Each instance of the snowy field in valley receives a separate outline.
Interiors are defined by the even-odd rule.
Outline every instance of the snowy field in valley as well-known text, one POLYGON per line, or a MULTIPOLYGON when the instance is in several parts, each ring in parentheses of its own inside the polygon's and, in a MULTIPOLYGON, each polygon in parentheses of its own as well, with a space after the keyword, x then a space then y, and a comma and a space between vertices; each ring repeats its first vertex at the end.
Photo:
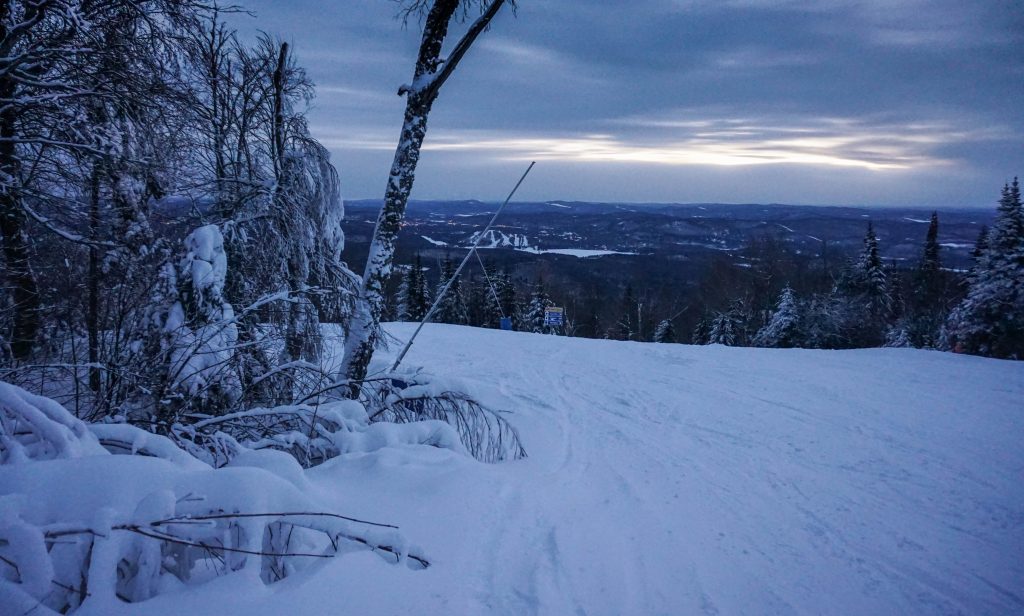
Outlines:
MULTIPOLYGON (((1024 363, 895 348, 846 351, 781 350, 627 343, 432 325, 425 328, 402 369, 428 365, 434 373, 458 378, 469 392, 493 408, 503 409, 522 435, 528 459, 488 466, 446 449, 410 446, 347 454, 298 476, 284 472, 285 479, 341 514, 398 524, 404 537, 433 562, 428 570, 411 570, 362 551, 319 563, 315 568, 268 587, 251 576, 235 574, 134 605, 87 604, 79 613, 263 615, 380 614, 1024 614, 1024 363)), ((412 333, 413 324, 392 324, 387 329, 401 341, 412 333)))

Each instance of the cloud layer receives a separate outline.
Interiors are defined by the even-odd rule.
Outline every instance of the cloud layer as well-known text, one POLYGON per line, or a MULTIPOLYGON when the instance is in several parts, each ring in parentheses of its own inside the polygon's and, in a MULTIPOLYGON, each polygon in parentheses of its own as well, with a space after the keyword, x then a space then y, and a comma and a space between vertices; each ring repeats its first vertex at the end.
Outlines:
MULTIPOLYGON (((552 172, 531 177, 525 197, 654 201, 762 201, 990 206, 1003 180, 1024 170, 1024 117, 1020 110, 1024 86, 1024 16, 1009 3, 952 1, 644 0, 611 3, 599 0, 520 0, 517 15, 503 14, 470 53, 435 105, 414 197, 495 199, 524 160, 538 160, 552 172)), ((416 22, 404 27, 393 19, 397 5, 383 0, 332 3, 248 1, 259 17, 238 22, 245 33, 260 28, 289 38, 320 88, 312 117, 314 133, 332 149, 349 197, 379 197, 401 121, 403 102, 394 92, 409 76, 419 36, 416 22)))

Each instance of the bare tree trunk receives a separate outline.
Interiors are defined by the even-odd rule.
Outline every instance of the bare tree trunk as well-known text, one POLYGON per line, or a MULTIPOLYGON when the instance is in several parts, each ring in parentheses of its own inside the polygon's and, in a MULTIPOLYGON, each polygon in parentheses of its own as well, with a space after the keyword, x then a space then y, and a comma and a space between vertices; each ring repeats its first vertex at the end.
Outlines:
MULTIPOLYGON (((32 351, 40 325, 40 300, 37 284, 31 266, 26 226, 27 222, 26 214, 22 208, 17 188, 20 174, 20 162, 16 150, 15 120, 14 112, 9 109, 0 116, 0 235, 2 239, 7 283, 11 289, 14 310, 10 346, 14 359, 25 359, 32 351)), ((12 84, 0 86, 0 99, 10 100, 15 92, 12 84)))
MULTIPOLYGON (((97 365, 99 361, 99 336, 100 278, 101 274, 100 259, 100 252, 97 245, 93 244, 89 246, 88 280, 88 302, 86 320, 86 324, 88 340, 89 380, 90 389, 95 393, 99 393, 101 386, 101 371, 97 365)), ((89 236, 94 242, 97 240, 101 223, 100 212, 100 180, 101 172, 98 163, 93 166, 90 179, 89 236)))
POLYGON ((385 303, 384 289, 392 271, 397 238, 415 178, 415 172, 426 131, 428 115, 441 87, 481 32, 486 28, 506 0, 492 0, 444 61, 439 57, 449 26, 462 0, 435 0, 425 20, 413 83, 400 89, 398 94, 406 94, 407 100, 403 126, 386 187, 384 201, 373 236, 359 294, 346 339, 345 352, 338 378, 359 381, 364 378, 379 337, 379 326, 385 303))
MULTIPOLYGON (((282 238, 293 236, 289 231, 295 226, 290 222, 296 214, 286 211, 295 203, 289 203, 284 194, 287 188, 286 157, 285 111, 284 106, 286 73, 288 57, 288 45, 285 41, 280 46, 276 67, 272 75, 273 97, 273 110, 272 133, 275 185, 274 204, 276 221, 282 238)), ((301 358, 306 345, 306 336, 304 318, 307 314, 306 299, 301 295, 308 278, 309 268, 303 253, 304 246, 293 243, 287 249, 287 281, 290 301, 287 305, 288 314, 285 329, 284 354, 289 361, 301 358)))

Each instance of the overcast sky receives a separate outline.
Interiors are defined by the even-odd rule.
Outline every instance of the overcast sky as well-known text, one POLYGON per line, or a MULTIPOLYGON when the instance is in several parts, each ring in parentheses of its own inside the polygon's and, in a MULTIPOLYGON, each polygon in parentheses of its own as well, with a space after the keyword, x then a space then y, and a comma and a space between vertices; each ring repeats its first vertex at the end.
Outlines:
MULTIPOLYGON (((785 203, 993 207, 1003 181, 1024 172, 1024 8, 1019 0, 867 0, 520 0, 517 14, 503 10, 444 87, 432 113, 412 198, 500 200, 532 159, 540 162, 516 198, 534 200, 785 203)), ((389 0, 241 0, 257 17, 238 21, 243 33, 259 28, 287 39, 319 88, 311 119, 313 134, 331 149, 348 199, 381 197, 405 106, 396 89, 411 78, 420 24, 396 22, 397 4, 389 0)))

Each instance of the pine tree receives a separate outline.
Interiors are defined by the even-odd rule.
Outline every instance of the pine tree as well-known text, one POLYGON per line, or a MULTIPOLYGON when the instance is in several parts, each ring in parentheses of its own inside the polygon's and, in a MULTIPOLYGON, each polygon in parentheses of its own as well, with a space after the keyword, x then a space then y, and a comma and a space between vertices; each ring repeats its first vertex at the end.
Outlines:
POLYGON ((878 239, 869 221, 862 251, 857 261, 847 266, 833 290, 833 301, 829 303, 833 315, 843 318, 839 325, 845 339, 854 347, 877 347, 884 343, 891 318, 891 300, 886 272, 879 253, 878 239))
POLYGON ((806 348, 832 349, 847 348, 852 344, 844 329, 851 318, 849 314, 850 308, 849 302, 844 298, 833 293, 814 296, 802 308, 800 335, 803 342, 802 346, 806 348))
POLYGON ((552 334, 556 333, 556 328, 551 326, 545 325, 545 313, 547 308, 554 305, 546 292, 543 280, 538 280, 533 292, 525 314, 526 326, 530 332, 552 334))
POLYGON ((663 319, 656 327, 653 339, 654 343, 674 343, 677 341, 674 327, 671 319, 663 319))
POLYGON ((775 310, 763 328, 759 330, 753 341, 754 346, 788 348, 800 346, 799 315, 797 303, 792 289, 788 284, 781 293, 775 310))
POLYGON ((518 330, 522 328, 522 320, 517 299, 515 285, 510 274, 507 270, 495 280, 500 307, 500 312, 508 318, 512 318, 513 329, 518 330))
POLYGON ((475 312, 480 326, 490 328, 499 328, 500 320, 504 312, 501 306, 499 293, 500 277, 493 271, 489 262, 483 264, 483 278, 478 282, 471 306, 471 312, 475 312))
POLYGON ((395 316, 398 321, 409 321, 410 292, 415 286, 416 272, 411 265, 403 272, 401 282, 396 295, 395 304, 395 316))
POLYGON ((911 341, 909 333, 905 327, 897 325, 889 329, 886 336, 885 347, 896 348, 904 348, 914 346, 911 341))
POLYGON ((939 253, 940 247, 938 241, 938 228, 939 224, 937 212, 933 211, 926 237, 924 251, 919 269, 925 271, 938 271, 941 269, 940 264, 939 253))
POLYGON ((622 304, 621 315, 618 322, 618 329, 619 339, 624 340, 636 340, 638 335, 637 326, 637 303, 632 286, 628 284, 625 291, 622 304))
POLYGON ((447 255, 442 266, 442 272, 437 288, 437 292, 439 304, 433 318, 433 322, 461 325, 468 324, 468 311, 463 293, 460 277, 454 275, 454 264, 447 255), (447 284, 454 276, 454 279, 442 298, 441 294, 447 284))
POLYGON ((872 223, 869 221, 866 235, 864 241, 864 246, 858 266, 860 275, 864 285, 864 291, 867 297, 869 306, 874 316, 882 318, 886 317, 890 306, 890 298, 888 292, 886 273, 879 252, 878 239, 874 231, 872 223))
POLYGON ((411 271, 414 276, 409 292, 408 313, 407 312, 408 320, 416 322, 421 321, 426 315, 432 304, 432 297, 429 288, 425 270, 422 266, 420 255, 417 253, 414 258, 414 262, 411 271))
MULTIPOLYGON (((895 284, 892 294, 893 298, 893 316, 899 330, 903 332, 909 346, 933 348, 937 346, 943 323, 948 315, 948 307, 945 303, 948 276, 941 268, 938 238, 938 214, 933 212, 926 238, 921 261, 912 276, 913 291, 910 298, 904 298, 895 284), (906 314, 899 314, 900 302, 906 304, 906 314)), ((886 346, 894 346, 891 332, 886 346)), ((901 344, 903 339, 897 339, 901 344)))
POLYGON ((729 312, 719 312, 713 319, 708 337, 708 344, 721 344, 727 346, 736 346, 738 338, 736 323, 734 319, 729 312))
POLYGON ((711 329, 711 324, 712 318, 708 315, 703 315, 698 321, 691 335, 691 344, 698 345, 704 345, 709 343, 708 341, 711 329))
POLYGON ((987 246, 982 247, 967 295, 950 316, 948 329, 957 350, 1002 358, 1024 358, 1024 211, 1022 207, 1018 180, 1014 178, 1012 185, 1004 185, 995 222, 987 237, 987 246))
POLYGON ((500 311, 495 300, 495 293, 492 289, 487 276, 477 280, 476 275, 471 275, 468 286, 468 293, 467 306, 469 318, 468 324, 476 327, 495 328, 499 326, 500 311))
POLYGON ((968 281, 973 280, 982 266, 982 262, 985 256, 988 252, 988 227, 981 224, 981 229, 978 233, 978 239, 975 240, 974 249, 971 253, 971 270, 968 274, 968 281))

